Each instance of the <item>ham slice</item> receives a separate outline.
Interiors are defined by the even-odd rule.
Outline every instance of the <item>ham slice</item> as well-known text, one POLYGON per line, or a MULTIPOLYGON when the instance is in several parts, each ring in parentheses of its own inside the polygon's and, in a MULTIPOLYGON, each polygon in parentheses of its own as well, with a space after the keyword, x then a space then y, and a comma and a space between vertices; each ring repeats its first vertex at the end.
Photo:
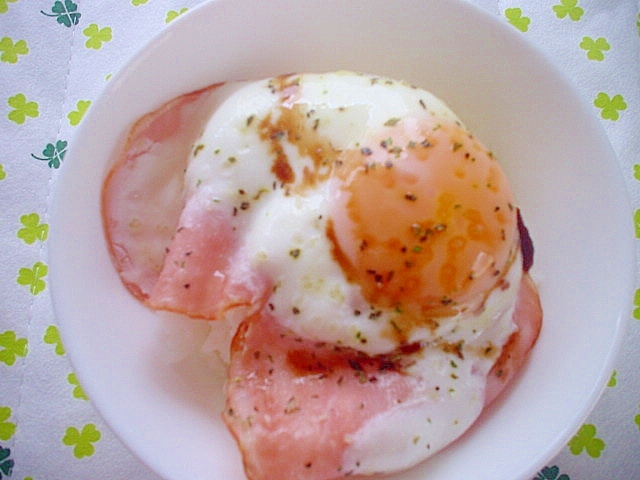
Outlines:
POLYGON ((184 183, 184 173, 194 144, 201 134, 217 101, 215 94, 219 84, 178 97, 143 117, 131 128, 123 149, 105 180, 102 195, 103 220, 108 246, 115 266, 125 286, 137 298, 153 308, 181 312, 193 317, 212 319, 219 318, 229 307, 258 305, 268 286, 268 281, 246 267, 247 262, 240 261, 239 242, 232 229, 228 212, 210 207, 208 202, 196 194, 187 194, 184 183))
POLYGON ((178 97, 138 120, 129 131, 125 145, 105 180, 102 193, 102 213, 107 242, 115 266, 124 284, 135 297, 142 301, 148 299, 162 271, 165 255, 173 237, 184 205, 184 173, 193 144, 201 134, 213 107, 215 86, 178 97))
MULTIPOLYGON (((369 357, 356 351, 301 339, 279 326, 277 321, 267 313, 254 316, 243 322, 232 343, 225 420, 241 449, 246 473, 250 480, 277 478, 285 480, 326 480, 343 477, 351 473, 343 467, 343 455, 351 439, 366 422, 377 415, 397 409, 407 402, 415 401, 424 389, 420 379, 406 373, 406 366, 414 363, 419 353, 409 350, 385 356, 369 357)), ((529 276, 525 272, 513 318, 520 330, 513 334, 487 379, 485 407, 495 399, 522 366, 539 332, 542 316, 537 291, 529 276)))
POLYGON ((186 314, 192 317, 215 319, 221 318, 227 310, 237 307, 246 307, 245 311, 249 313, 261 307, 265 302, 270 286, 269 279, 252 268, 239 247, 240 243, 231 221, 231 213, 197 192, 188 201, 181 215, 177 229, 166 256, 163 267, 147 300, 147 304, 152 308, 173 311, 186 314))
POLYGON ((517 328, 503 347, 501 354, 489 373, 487 381, 485 400, 485 406, 491 404, 499 395, 520 370, 526 361, 529 352, 536 342, 541 329, 543 313, 538 292, 534 282, 528 273, 524 273, 520 287, 513 318, 517 328))
POLYGON ((345 475, 341 464, 349 433, 354 433, 371 417, 407 400, 415 389, 416 380, 399 372, 401 365, 390 357, 367 357, 353 350, 301 339, 279 326, 277 321, 267 313, 249 319, 242 324, 232 343, 231 360, 227 390, 228 401, 224 419, 238 442, 243 454, 245 470, 249 479, 327 479, 345 475))

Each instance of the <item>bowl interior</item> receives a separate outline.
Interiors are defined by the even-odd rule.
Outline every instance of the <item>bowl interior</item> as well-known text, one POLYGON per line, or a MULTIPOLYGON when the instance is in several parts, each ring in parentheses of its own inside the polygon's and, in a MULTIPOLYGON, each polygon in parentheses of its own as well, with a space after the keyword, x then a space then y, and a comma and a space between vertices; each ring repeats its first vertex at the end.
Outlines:
POLYGON ((133 121, 175 96, 218 81, 254 79, 290 72, 318 72, 344 69, 374 73, 408 81, 429 90, 446 101, 476 135, 492 149, 508 173, 537 250, 533 273, 539 284, 545 316, 543 332, 524 371, 506 395, 462 439, 424 464, 393 479, 492 478, 516 479, 531 476, 564 445, 594 405, 610 373, 632 297, 634 255, 631 216, 618 166, 602 129, 565 78, 509 26, 460 0, 307 0, 271 0, 267 2, 219 0, 207 3, 178 19, 148 45, 115 76, 82 123, 57 182, 51 221, 50 260, 54 305, 67 350, 85 390, 111 427, 141 459, 166 479, 243 479, 240 456, 221 419, 223 373, 212 372, 195 354, 177 366, 164 361, 169 354, 162 338, 163 323, 125 292, 110 262, 102 232, 99 191, 112 155, 133 121))

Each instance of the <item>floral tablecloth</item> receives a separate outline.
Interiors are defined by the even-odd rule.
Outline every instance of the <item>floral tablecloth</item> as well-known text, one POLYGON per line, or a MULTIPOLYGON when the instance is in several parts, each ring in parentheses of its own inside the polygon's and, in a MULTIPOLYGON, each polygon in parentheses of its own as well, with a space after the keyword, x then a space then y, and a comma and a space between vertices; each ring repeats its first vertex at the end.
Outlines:
MULTIPOLYGON (((38 480, 61 479, 127 479, 150 480, 158 478, 124 447, 93 408, 66 357, 51 304, 47 260, 48 221, 52 188, 79 123, 110 78, 141 46, 173 20, 203 1, 199 0, 0 0, 0 425, 0 479, 38 480)), ((636 233, 640 240, 640 9, 637 0, 469 0, 499 17, 549 55, 574 82, 601 122, 615 148, 631 199, 636 233)), ((640 292, 638 288, 623 348, 607 387, 596 408, 555 459, 541 469, 535 480, 640 479, 640 292)))

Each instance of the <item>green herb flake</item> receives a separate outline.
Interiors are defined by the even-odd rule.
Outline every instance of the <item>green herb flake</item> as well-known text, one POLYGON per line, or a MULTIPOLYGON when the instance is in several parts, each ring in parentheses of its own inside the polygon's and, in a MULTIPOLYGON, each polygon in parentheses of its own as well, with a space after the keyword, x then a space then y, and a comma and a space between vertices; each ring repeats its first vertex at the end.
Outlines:
POLYGON ((388 321, 389 322, 393 328, 398 334, 402 334, 403 332, 399 325, 392 319, 388 321))
POLYGON ((199 144, 194 148, 193 155, 194 157, 198 155, 201 150, 204 149, 205 145, 203 144, 199 144))

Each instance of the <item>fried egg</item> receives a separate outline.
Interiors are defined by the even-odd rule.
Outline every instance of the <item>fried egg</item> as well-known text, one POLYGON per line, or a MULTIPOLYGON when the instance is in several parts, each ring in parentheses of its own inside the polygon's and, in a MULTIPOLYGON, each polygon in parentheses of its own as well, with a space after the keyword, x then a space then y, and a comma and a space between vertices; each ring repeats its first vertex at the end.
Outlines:
MULTIPOLYGON (((227 87, 235 91, 216 110, 194 149, 186 175, 188 188, 217 203, 227 204, 244 249, 252 264, 272 279, 273 287, 267 306, 283 325, 306 338, 352 347, 370 354, 386 353, 403 343, 419 341, 468 341, 485 330, 496 315, 514 303, 514 289, 504 288, 506 284, 517 286, 519 279, 504 280, 519 250, 515 204, 506 176, 490 152, 468 132, 453 112, 440 100, 425 91, 400 82, 372 76, 341 72, 322 75, 297 75, 227 87), (486 296, 500 285, 495 301, 497 308, 486 308, 486 296)), ((507 323, 497 345, 512 328, 507 323)))

